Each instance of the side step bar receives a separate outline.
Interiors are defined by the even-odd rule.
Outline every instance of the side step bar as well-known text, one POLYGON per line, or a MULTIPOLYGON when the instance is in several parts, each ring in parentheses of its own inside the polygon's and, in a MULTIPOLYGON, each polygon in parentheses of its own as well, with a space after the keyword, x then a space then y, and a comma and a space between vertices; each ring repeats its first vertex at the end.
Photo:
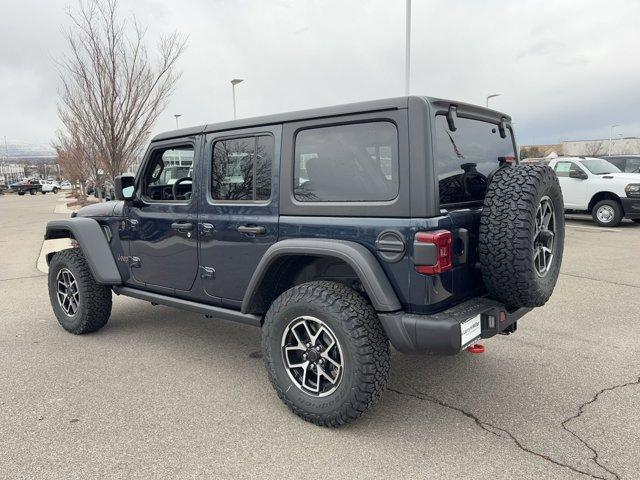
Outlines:
POLYGON ((244 314, 238 311, 182 299, 172 297, 129 287, 115 286, 112 289, 116 294, 148 301, 155 304, 159 304, 180 309, 203 314, 215 318, 232 321, 258 327, 261 327, 261 317, 249 314, 244 314))

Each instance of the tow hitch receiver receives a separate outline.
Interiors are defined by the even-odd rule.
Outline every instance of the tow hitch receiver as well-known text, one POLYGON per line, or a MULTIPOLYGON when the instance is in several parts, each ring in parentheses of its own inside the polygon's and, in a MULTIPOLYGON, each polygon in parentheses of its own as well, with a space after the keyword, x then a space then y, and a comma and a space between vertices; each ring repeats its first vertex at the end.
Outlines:
POLYGON ((476 354, 480 354, 485 352, 485 348, 484 345, 476 343, 469 346, 466 350, 470 353, 476 354))

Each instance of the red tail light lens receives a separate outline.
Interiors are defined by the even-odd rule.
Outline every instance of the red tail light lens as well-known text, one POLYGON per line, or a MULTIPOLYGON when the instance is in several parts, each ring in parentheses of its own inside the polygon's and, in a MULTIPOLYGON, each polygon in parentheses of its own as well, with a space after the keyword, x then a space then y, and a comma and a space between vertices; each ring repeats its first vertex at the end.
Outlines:
MULTIPOLYGON (((453 256, 452 249, 452 236, 451 232, 444 230, 429 232, 418 232, 415 237, 416 249, 422 248, 421 245, 429 244, 435 246, 435 255, 425 255, 431 258, 427 261, 431 264, 424 265, 416 263, 415 268, 418 273, 429 275, 439 274, 452 268, 452 260, 453 256)), ((429 250, 433 250, 432 246, 429 250)))

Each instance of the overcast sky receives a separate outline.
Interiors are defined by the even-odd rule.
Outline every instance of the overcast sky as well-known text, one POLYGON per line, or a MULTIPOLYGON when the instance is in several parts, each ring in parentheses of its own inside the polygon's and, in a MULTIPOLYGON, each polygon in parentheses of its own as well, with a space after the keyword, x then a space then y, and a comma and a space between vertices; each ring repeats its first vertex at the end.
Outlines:
MULTIPOLYGON (((512 115, 519 144, 552 143, 570 139, 607 138, 610 124, 620 124, 615 133, 640 137, 640 0, 617 1, 413 0, 413 21, 411 93, 483 104, 486 94, 498 92, 503 96, 491 100, 491 106, 512 115)), ((189 36, 189 46, 180 63, 183 75, 168 107, 155 126, 154 133, 175 127, 174 114, 182 114, 181 127, 225 120, 232 118, 231 77, 246 79, 237 89, 238 117, 244 117, 400 95, 404 89, 405 0, 295 0, 179 0, 121 0, 121 10, 149 26, 148 41, 152 47, 159 34, 176 30, 189 36)), ((64 6, 75 4, 73 0, 2 0, 0 29, 0 134, 12 141, 48 143, 59 124, 56 114, 58 79, 54 61, 66 50, 60 29, 68 25, 64 6)))

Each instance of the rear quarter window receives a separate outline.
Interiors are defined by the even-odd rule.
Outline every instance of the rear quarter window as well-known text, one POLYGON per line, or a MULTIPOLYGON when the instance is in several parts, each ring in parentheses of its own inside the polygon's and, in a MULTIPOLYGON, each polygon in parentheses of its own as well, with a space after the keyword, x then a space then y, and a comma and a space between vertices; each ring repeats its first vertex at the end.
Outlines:
POLYGON ((399 188, 398 175, 398 140, 397 127, 391 122, 382 121, 378 122, 367 122, 307 129, 297 133, 295 141, 294 176, 294 198, 300 202, 359 202, 390 201, 397 197, 399 188))
POLYGON ((456 131, 450 131, 445 115, 437 115, 435 121, 435 151, 439 185, 439 198, 442 205, 482 201, 485 196, 488 176, 498 168, 500 157, 515 156, 514 142, 511 130, 507 128, 506 138, 502 138, 497 124, 461 117, 456 120, 456 131))

